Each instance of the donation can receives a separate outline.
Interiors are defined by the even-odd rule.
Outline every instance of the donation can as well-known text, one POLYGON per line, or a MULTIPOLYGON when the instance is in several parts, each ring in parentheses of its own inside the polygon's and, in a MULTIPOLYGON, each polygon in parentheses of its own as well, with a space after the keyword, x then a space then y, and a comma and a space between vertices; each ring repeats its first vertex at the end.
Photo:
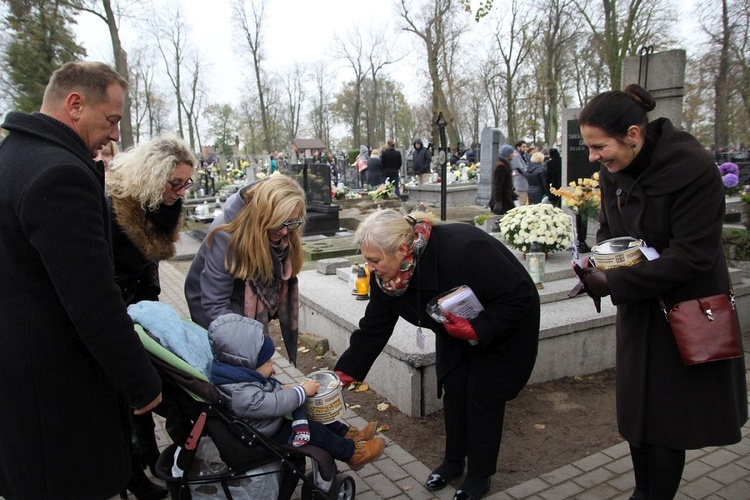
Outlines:
POLYGON ((307 398, 305 405, 307 417, 311 420, 319 422, 324 424, 328 424, 341 418, 344 414, 346 409, 346 405, 343 397, 342 384, 337 374, 332 371, 322 370, 309 373, 305 378, 319 381, 320 386, 316 395, 307 398))

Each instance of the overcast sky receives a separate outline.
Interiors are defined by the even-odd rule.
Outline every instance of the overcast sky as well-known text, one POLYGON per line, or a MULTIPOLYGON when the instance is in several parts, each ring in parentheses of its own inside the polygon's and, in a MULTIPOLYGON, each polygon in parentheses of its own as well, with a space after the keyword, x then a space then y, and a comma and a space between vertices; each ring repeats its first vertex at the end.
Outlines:
MULTIPOLYGON (((422 55, 423 50, 415 35, 403 32, 395 25, 400 21, 396 0, 272 0, 267 3, 266 22, 264 26, 266 67, 273 70, 292 66, 296 62, 302 64, 331 59, 335 34, 345 39, 347 28, 356 25, 381 29, 399 41, 398 50, 402 50, 405 57, 388 71, 392 78, 402 84, 407 98, 412 102, 416 101, 420 90, 414 75, 413 65, 422 55)), ((191 29, 190 42, 211 64, 210 79, 207 83, 209 102, 239 103, 241 90, 252 68, 237 56, 237 47, 246 48, 245 41, 236 39, 236 29, 232 26, 230 0, 181 0, 186 20, 191 29)), ((82 14, 74 30, 79 41, 87 50, 89 59, 112 61, 111 44, 106 26, 101 20, 90 14, 82 14)), ((693 11, 696 0, 671 0, 679 4, 676 28, 678 36, 691 42, 684 45, 689 54, 696 48, 695 33, 700 32, 693 11)), ((345 61, 331 62, 332 90, 338 89, 341 82, 353 77, 345 61)), ((131 52, 139 45, 138 34, 126 20, 121 27, 121 35, 125 49, 131 52)), ((507 0, 495 0, 494 9, 500 9, 507 4, 507 0)), ((477 53, 467 49, 466 57, 479 60, 477 53)), ((164 0, 153 0, 160 4, 164 0)))

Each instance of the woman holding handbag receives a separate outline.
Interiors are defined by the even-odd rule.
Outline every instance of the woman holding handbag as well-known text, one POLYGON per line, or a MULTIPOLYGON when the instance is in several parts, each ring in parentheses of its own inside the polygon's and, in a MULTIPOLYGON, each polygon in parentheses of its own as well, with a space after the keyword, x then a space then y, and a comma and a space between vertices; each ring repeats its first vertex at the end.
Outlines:
POLYGON ((595 298, 610 295, 617 308, 616 396, 619 433, 630 443, 636 487, 631 499, 672 499, 678 490, 685 461, 685 450, 734 444, 741 440, 740 429, 748 418, 744 359, 740 357, 692 365, 684 364, 673 332, 659 306, 661 296, 669 309, 679 302, 724 293, 729 289, 727 267, 722 248, 721 234, 725 209, 723 184, 712 155, 691 135, 679 129, 664 117, 648 122, 647 113, 655 108, 654 96, 633 83, 623 91, 608 91, 593 98, 580 113, 579 122, 582 137, 589 150, 589 161, 600 162, 601 208, 597 243, 616 237, 632 237, 645 241, 644 259, 636 264, 604 270, 589 266, 580 271, 585 290, 595 298))

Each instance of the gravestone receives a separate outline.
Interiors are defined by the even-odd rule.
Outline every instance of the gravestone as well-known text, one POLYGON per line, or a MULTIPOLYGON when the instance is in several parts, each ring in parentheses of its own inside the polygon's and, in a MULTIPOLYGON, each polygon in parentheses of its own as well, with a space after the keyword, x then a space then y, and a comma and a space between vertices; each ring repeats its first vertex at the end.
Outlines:
POLYGON ((621 85, 623 89, 631 83, 636 83, 651 93, 656 100, 656 108, 649 113, 649 120, 661 117, 669 118, 676 127, 682 127, 682 109, 684 93, 686 58, 686 50, 673 50, 656 53, 644 48, 639 56, 627 57, 622 61, 622 70, 621 85))
POLYGON ((483 159, 480 162, 480 169, 479 182, 477 188, 476 204, 483 207, 487 206, 491 197, 492 181, 492 170, 499 156, 499 150, 506 140, 499 128, 486 127, 482 130, 480 141, 481 146, 478 158, 483 159))
POLYGON ((577 119, 580 109, 564 109, 561 117, 564 127, 562 138, 562 186, 566 186, 569 182, 574 181, 580 178, 589 177, 594 173, 599 171, 599 162, 591 163, 588 159, 588 149, 585 145, 581 136, 577 119))
POLYGON ((304 232, 305 236, 322 234, 332 237, 339 229, 339 218, 340 206, 331 204, 331 176, 330 167, 326 164, 309 164, 294 164, 289 166, 289 173, 303 188, 306 194, 307 221, 304 232))

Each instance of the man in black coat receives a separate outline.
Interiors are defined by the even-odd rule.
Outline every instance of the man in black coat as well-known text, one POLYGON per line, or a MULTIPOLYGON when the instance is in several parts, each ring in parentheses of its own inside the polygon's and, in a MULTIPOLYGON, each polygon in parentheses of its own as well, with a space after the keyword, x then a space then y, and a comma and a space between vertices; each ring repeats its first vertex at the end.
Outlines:
POLYGON ((0 415, 0 495, 15 499, 106 499, 124 490, 130 478, 130 460, 123 424, 124 410, 140 414, 153 408, 161 401, 161 381, 138 338, 114 279, 109 212, 103 189, 103 165, 92 160, 107 142, 119 140, 118 126, 128 85, 109 65, 92 62, 75 62, 66 64, 52 74, 39 113, 9 112, 2 126, 10 132, 0 147, 0 289, 0 396, 7 408, 0 415))
POLYGON ((388 179, 394 181, 395 185, 395 192, 396 196, 400 196, 400 177, 399 173, 403 163, 400 151, 396 150, 394 140, 388 138, 387 142, 387 146, 381 153, 381 163, 382 175, 384 179, 388 179))

